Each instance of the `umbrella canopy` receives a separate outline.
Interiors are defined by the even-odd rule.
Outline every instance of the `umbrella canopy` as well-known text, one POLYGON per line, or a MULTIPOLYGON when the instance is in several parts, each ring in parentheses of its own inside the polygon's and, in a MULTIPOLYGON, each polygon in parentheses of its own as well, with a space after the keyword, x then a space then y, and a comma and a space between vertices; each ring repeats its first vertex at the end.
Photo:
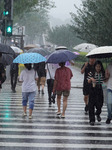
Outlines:
POLYGON ((28 64, 29 63, 38 63, 46 61, 46 58, 41 55, 42 54, 34 53, 24 53, 22 54, 21 54, 14 59, 13 62, 14 63, 28 64))
POLYGON ((3 66, 5 66, 9 65, 13 63, 14 57, 12 55, 8 54, 2 54, 1 62, 5 65, 3 66))
POLYGON ((79 55, 81 54, 77 52, 73 52, 74 54, 79 55))
POLYGON ((88 58, 107 58, 112 57, 112 46, 101 46, 103 47, 99 47, 94 49, 86 55, 88 58))
POLYGON ((30 44, 28 45, 27 45, 23 48, 27 50, 28 50, 32 48, 40 48, 36 45, 34 44, 30 44))
POLYGON ((3 44, 0 43, 0 53, 9 54, 13 55, 14 57, 15 53, 11 47, 7 45, 3 44))
POLYGON ((59 50, 63 49, 67 50, 67 47, 63 46, 59 46, 55 48, 55 50, 59 50))
POLYGON ((29 53, 38 53, 42 55, 42 56, 46 56, 50 54, 50 52, 49 51, 44 49, 43 49, 34 48, 30 49, 26 52, 29 53))
POLYGON ((23 52, 20 48, 13 46, 10 47, 14 50, 15 53, 22 53, 23 52))
POLYGON ((46 62, 48 63, 52 63, 56 64, 62 62, 64 62, 72 60, 78 56, 72 52, 68 50, 58 50, 60 51, 56 51, 49 55, 46 62))
POLYGON ((74 47, 73 49, 83 52, 89 52, 97 47, 96 45, 88 43, 83 43, 81 44, 80 44, 74 47))

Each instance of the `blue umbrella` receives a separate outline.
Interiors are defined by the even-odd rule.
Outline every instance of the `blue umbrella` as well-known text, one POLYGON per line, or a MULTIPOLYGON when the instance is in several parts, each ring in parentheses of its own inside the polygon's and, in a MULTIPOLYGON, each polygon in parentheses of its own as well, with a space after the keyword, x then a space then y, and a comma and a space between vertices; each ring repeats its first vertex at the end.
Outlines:
POLYGON ((46 63, 52 63, 56 64, 62 62, 64 62, 72 60, 78 56, 72 52, 68 50, 58 50, 60 51, 56 51, 49 55, 47 59, 46 63))
POLYGON ((46 58, 41 55, 42 54, 34 53, 24 53, 22 54, 21 54, 14 59, 13 62, 14 63, 28 64, 29 63, 38 63, 46 61, 46 58))

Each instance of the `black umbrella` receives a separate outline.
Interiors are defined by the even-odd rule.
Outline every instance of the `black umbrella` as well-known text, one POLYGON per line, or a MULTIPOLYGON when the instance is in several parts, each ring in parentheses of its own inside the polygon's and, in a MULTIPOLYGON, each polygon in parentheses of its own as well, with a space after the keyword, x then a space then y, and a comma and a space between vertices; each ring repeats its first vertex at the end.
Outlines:
POLYGON ((0 43, 0 53, 9 54, 13 55, 14 57, 15 53, 11 47, 7 45, 3 44, 0 43))
POLYGON ((9 65, 13 63, 14 57, 12 55, 8 54, 2 54, 1 59, 1 64, 2 62, 4 66, 5 66, 9 65))
POLYGON ((42 56, 46 56, 50 54, 50 52, 48 50, 44 49, 43 49, 34 48, 30 49, 26 52, 31 53, 38 53, 42 55, 42 56))

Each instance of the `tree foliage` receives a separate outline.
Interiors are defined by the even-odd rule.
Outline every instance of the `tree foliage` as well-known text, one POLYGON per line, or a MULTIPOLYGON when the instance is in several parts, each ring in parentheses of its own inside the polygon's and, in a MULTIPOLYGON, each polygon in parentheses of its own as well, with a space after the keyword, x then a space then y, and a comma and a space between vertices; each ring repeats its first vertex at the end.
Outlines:
MULTIPOLYGON (((21 18, 25 13, 33 11, 39 11, 40 8, 49 9, 52 7, 54 7, 54 3, 50 0, 13 0, 13 7, 14 21, 16 17, 17 18, 21 18)), ((0 0, 0 13, 4 12, 3 11, 4 5, 4 0, 0 0)))
POLYGON ((82 42, 81 41, 81 40, 76 37, 75 32, 74 34, 70 26, 71 25, 63 25, 61 26, 57 26, 55 27, 50 30, 49 30, 47 38, 47 42, 48 41, 52 43, 57 45, 61 45, 65 46, 69 48, 72 48, 76 45, 82 42))
POLYGON ((73 26, 72 24, 73 30, 79 35, 77 36, 84 40, 90 43, 91 43, 95 44, 99 46, 108 45, 112 45, 112 16, 111 18, 112 10, 112 0, 84 0, 82 3, 82 8, 78 8, 75 6, 77 9, 77 14, 71 13, 72 20, 73 26))
POLYGON ((47 29, 49 29, 49 25, 48 18, 46 11, 43 9, 43 10, 38 11, 40 12, 30 12, 25 14, 22 19, 18 22, 20 26, 25 26, 25 30, 27 35, 33 38, 35 38, 35 36, 39 36, 46 32, 47 29))

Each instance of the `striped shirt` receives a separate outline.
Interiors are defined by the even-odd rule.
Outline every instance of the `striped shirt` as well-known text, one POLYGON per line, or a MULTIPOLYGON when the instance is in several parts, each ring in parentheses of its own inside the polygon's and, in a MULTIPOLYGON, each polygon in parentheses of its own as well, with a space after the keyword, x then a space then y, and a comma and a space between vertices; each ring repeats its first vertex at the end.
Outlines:
POLYGON ((88 75, 87 80, 91 79, 89 78, 94 78, 96 80, 96 84, 103 84, 104 79, 105 81, 105 77, 101 72, 99 73, 95 72, 94 74, 91 72, 89 72, 88 75))

